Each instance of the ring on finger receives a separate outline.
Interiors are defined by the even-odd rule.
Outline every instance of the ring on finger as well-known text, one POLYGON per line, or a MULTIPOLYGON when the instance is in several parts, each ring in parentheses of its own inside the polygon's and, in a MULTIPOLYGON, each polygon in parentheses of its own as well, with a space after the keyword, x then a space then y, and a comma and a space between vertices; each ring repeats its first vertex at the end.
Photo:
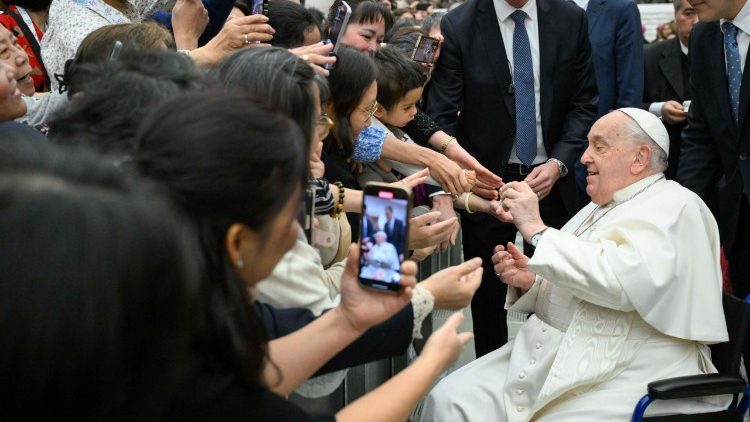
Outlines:
POLYGON ((541 197, 541 192, 539 191, 537 191, 536 194, 539 200, 541 197))
POLYGON ((246 45, 250 43, 250 41, 248 35, 249 34, 244 34, 243 39, 243 43, 246 45))

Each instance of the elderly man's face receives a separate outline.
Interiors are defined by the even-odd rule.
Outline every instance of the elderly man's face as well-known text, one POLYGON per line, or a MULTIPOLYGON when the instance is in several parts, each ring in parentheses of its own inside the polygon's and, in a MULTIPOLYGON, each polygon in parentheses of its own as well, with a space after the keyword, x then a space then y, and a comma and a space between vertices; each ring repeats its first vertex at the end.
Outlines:
POLYGON ((587 170, 587 186, 586 191, 594 203, 602 205, 612 201, 615 192, 626 187, 635 181, 635 176, 631 171, 634 160, 637 153, 637 147, 626 138, 625 124, 628 118, 624 113, 614 112, 603 117, 596 122, 588 134, 589 145, 581 159, 587 170))
POLYGON ((675 24, 677 28, 677 34, 683 44, 688 45, 689 35, 693 27, 698 21, 698 16, 695 10, 688 1, 683 1, 679 9, 675 11, 675 24))
POLYGON ((747 0, 688 0, 697 13, 700 21, 707 22, 717 21, 723 18, 731 20, 734 19, 739 12, 747 0))

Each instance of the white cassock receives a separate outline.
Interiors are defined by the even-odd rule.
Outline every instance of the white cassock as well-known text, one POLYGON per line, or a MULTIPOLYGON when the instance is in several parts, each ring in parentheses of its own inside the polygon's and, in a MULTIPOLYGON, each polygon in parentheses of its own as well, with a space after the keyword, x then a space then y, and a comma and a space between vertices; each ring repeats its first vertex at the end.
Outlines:
MULTIPOLYGON (((421 421, 625 421, 630 419, 635 403, 645 394, 648 382, 671 377, 715 372, 707 344, 728 341, 722 306, 722 286, 719 259, 719 236, 716 222, 705 204, 693 193, 674 182, 665 180, 661 173, 641 180, 615 193, 613 202, 601 207, 591 203, 569 221, 561 230, 549 229, 543 234, 528 267, 538 276, 532 288, 524 294, 509 286, 506 308, 533 314, 523 325, 516 338, 499 349, 457 370, 437 385, 428 395, 421 421)), ((681 412, 703 412, 719 410, 730 402, 726 395, 697 400, 657 401, 650 406, 647 415, 681 412)))

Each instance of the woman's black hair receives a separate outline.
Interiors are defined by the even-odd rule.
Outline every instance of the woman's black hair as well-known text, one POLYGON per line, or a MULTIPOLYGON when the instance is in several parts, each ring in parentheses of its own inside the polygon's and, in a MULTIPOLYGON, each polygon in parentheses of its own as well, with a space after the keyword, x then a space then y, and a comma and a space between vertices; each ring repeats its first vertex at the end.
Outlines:
POLYGON ((86 80, 72 85, 72 93, 82 89, 86 92, 72 99, 68 107, 60 110, 51 120, 49 136, 55 142, 62 145, 85 145, 100 152, 115 154, 128 154, 132 152, 132 142, 138 124, 152 107, 166 99, 186 91, 201 88, 207 85, 205 78, 188 56, 173 51, 159 50, 147 52, 126 51, 113 63, 89 63, 80 65, 79 71, 89 76, 86 80))
POLYGON ((361 101, 365 92, 376 79, 376 68, 371 58, 351 47, 343 45, 338 49, 336 66, 331 71, 328 79, 335 115, 331 116, 335 124, 331 134, 338 147, 342 149, 346 157, 350 156, 353 151, 355 138, 349 119, 361 101))
POLYGON ((273 38, 270 42, 272 46, 282 47, 288 49, 303 46, 305 34, 315 29, 320 29, 316 20, 310 11, 300 4, 286 0, 274 0, 269 2, 268 7, 268 23, 275 31, 273 38))
POLYGON ((390 9, 381 3, 370 0, 351 0, 348 3, 352 9, 352 14, 348 23, 365 24, 371 24, 383 21, 385 26, 385 31, 387 32, 394 22, 393 15, 390 9))
POLYGON ((3 417, 12 420, 161 420, 164 403, 169 400, 185 371, 196 312, 200 260, 196 238, 168 204, 146 187, 146 183, 121 171, 92 154, 80 152, 72 154, 45 143, 4 140, 0 141, 0 228, 2 235, 0 259, 0 390, 3 417))
POLYGON ((428 36, 427 33, 422 30, 418 27, 410 26, 412 27, 402 27, 392 35, 388 42, 387 46, 391 48, 395 48, 410 57, 420 36, 428 36))
POLYGON ((388 31, 385 35, 384 39, 386 43, 390 43, 396 33, 397 34, 401 30, 405 28, 418 28, 414 20, 412 19, 399 18, 394 24, 388 31))
POLYGON ((246 49, 236 53, 225 60, 218 68, 218 77, 223 86, 232 92, 242 91, 256 98, 260 98, 270 105, 296 122, 305 134, 305 145, 309 146, 316 124, 313 91, 315 72, 305 61, 283 48, 273 47, 269 48, 246 49))
POLYGON ((252 308, 247 287, 237 274, 229 260, 225 241, 228 230, 233 224, 240 223, 263 235, 271 222, 306 181, 308 154, 303 134, 296 123, 245 95, 208 92, 186 94, 168 100, 152 112, 139 128, 134 160, 141 173, 162 184, 170 196, 190 218, 197 230, 207 270, 202 287, 203 306, 208 312, 206 329, 198 335, 196 345, 198 353, 207 365, 234 374, 244 385, 253 388, 263 384, 262 373, 267 357, 267 347, 263 325, 252 308))

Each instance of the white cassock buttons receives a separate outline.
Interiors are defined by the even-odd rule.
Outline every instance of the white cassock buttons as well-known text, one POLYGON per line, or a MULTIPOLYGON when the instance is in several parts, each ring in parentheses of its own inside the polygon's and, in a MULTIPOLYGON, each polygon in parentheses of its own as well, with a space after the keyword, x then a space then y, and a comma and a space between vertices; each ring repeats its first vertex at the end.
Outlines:
POLYGON ((542 348, 542 344, 541 343, 537 343, 535 347, 537 351, 538 350, 542 348))
POLYGON ((533 359, 530 361, 530 365, 535 365, 536 361, 537 360, 533 359))
POLYGON ((526 409, 525 408, 521 406, 517 406, 519 407, 516 407, 517 412, 521 413, 522 412, 526 409))
POLYGON ((524 390, 522 389, 517 389, 516 392, 517 395, 522 395, 524 392, 524 390))
POLYGON ((526 376, 525 371, 521 371, 518 376, 519 379, 524 379, 526 376))

